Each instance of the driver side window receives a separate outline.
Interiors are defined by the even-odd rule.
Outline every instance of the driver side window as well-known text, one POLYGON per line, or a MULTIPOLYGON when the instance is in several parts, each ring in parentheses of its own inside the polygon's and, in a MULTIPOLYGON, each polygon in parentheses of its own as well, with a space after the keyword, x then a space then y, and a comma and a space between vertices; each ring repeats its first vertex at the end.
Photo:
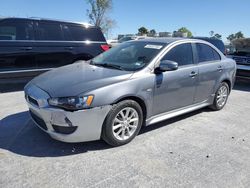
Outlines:
POLYGON ((178 67, 179 66, 191 65, 194 64, 193 57, 193 53, 191 43, 184 43, 186 44, 181 44, 177 46, 176 46, 169 51, 162 59, 163 60, 168 60, 173 61, 178 63, 178 67))

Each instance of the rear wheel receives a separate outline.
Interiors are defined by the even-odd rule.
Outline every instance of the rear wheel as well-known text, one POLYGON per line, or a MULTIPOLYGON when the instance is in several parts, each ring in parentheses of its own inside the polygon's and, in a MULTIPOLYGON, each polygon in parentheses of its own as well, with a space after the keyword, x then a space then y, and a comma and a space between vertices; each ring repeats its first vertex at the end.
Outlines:
POLYGON ((226 104, 229 94, 229 87, 227 83, 226 82, 222 82, 219 87, 215 95, 214 102, 212 106, 209 106, 214 110, 219 110, 223 109, 226 104))
POLYGON ((126 144, 133 140, 136 135, 137 135, 141 128, 143 120, 143 115, 142 110, 139 104, 136 102, 132 100, 126 100, 114 105, 107 116, 104 123, 102 133, 102 138, 109 144, 113 146, 118 146, 126 144))

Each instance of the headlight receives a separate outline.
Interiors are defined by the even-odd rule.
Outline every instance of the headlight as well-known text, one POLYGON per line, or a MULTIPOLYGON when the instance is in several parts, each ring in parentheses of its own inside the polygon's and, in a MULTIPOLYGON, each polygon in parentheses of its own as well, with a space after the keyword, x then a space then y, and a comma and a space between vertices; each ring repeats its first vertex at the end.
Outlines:
POLYGON ((90 96, 74 97, 70 97, 54 98, 48 99, 48 103, 52 106, 59 107, 68 110, 72 111, 79 110, 83 109, 88 108, 91 106, 94 96, 92 95, 88 95, 90 96))

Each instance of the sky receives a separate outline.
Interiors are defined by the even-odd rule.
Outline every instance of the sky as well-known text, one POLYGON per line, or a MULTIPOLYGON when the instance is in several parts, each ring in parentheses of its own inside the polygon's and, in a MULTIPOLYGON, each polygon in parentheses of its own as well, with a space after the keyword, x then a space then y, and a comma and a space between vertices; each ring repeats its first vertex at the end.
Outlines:
MULTIPOLYGON (((139 27, 144 26, 149 29, 154 29, 158 32, 168 31, 171 32, 177 30, 181 27, 187 27, 196 36, 209 36, 209 32, 212 30, 222 35, 225 42, 227 35, 241 31, 242 31, 246 37, 250 37, 250 0, 190 0, 119 0, 113 0, 113 8, 109 15, 110 17, 116 21, 116 27, 112 31, 112 36, 115 37, 119 34, 132 34, 137 33, 139 27)), ((89 7, 85 0, 1 0, 0 9, 0 16, 7 17, 39 17, 72 21, 83 22, 88 22, 86 11, 89 7)))

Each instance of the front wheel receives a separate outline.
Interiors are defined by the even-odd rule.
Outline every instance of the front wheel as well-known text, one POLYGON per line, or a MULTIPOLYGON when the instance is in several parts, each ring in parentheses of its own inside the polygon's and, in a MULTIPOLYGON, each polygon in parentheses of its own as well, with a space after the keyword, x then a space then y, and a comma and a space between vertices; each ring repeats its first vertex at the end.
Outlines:
POLYGON ((102 137, 104 141, 113 146, 118 146, 126 144, 133 140, 136 135, 137 135, 141 128, 143 120, 143 113, 141 108, 139 104, 136 102, 132 100, 126 100, 114 105, 107 116, 104 123, 102 133, 102 137))
POLYGON ((214 101, 213 105, 209 106, 214 110, 218 110, 216 111, 223 109, 226 104, 229 94, 229 87, 227 83, 226 82, 222 82, 219 87, 215 95, 214 101))

